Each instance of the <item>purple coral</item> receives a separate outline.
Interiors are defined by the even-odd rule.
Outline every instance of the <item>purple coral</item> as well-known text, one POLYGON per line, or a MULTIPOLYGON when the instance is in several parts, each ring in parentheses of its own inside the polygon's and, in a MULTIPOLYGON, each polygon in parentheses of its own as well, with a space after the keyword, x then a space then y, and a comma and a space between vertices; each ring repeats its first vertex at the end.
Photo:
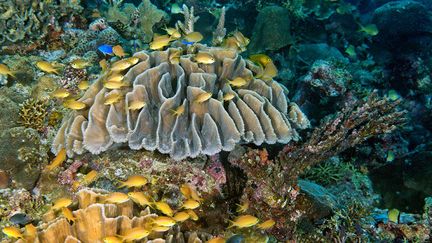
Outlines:
POLYGON ((79 160, 76 160, 64 171, 59 174, 58 178, 58 182, 63 185, 72 185, 75 179, 75 175, 78 170, 83 164, 83 162, 79 160))

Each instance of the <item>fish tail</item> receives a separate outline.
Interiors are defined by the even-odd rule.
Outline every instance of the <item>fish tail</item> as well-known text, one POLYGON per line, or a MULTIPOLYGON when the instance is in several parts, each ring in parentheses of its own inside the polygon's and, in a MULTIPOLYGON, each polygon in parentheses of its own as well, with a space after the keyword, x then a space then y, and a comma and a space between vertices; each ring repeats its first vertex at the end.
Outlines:
POLYGON ((15 72, 10 71, 9 74, 11 76, 16 79, 15 72))
POLYGON ((116 188, 120 188, 118 189, 125 187, 126 187, 126 183, 121 181, 117 181, 121 184, 116 188))
POLYGON ((53 72, 54 73, 58 75, 60 75, 59 71, 56 69, 54 69, 53 72))
POLYGON ((231 225, 226 228, 228 229, 233 228, 235 225, 233 221, 229 220, 228 220, 230 224, 231 222, 231 225))

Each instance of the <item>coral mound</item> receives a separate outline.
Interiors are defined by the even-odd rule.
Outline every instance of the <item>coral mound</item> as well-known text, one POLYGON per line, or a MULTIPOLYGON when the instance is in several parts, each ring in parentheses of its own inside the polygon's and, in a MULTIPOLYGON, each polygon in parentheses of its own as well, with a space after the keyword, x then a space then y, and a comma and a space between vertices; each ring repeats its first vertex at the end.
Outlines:
POLYGON ((91 86, 80 100, 87 104, 88 110, 73 112, 64 121, 55 139, 52 149, 55 154, 64 147, 70 156, 88 151, 97 154, 107 150, 115 143, 128 142, 130 149, 158 150, 162 153, 169 153, 173 159, 178 160, 203 154, 212 155, 222 151, 231 151, 237 143, 269 144, 280 143, 287 143, 298 138, 296 130, 308 127, 309 121, 295 103, 289 103, 282 85, 275 81, 265 82, 252 76, 260 68, 244 59, 234 51, 220 48, 195 45, 195 52, 205 52, 210 54, 217 60, 211 64, 199 64, 194 61, 194 54, 183 53, 178 64, 170 64, 169 57, 172 53, 183 49, 170 48, 165 51, 143 51, 133 54, 141 60, 126 72, 124 81, 131 83, 130 87, 110 91, 103 86, 104 75, 91 86), (105 97, 114 93, 119 93, 125 97, 119 102, 108 106, 103 104, 105 97), (232 88, 227 81, 240 77, 247 79, 247 84, 238 88, 232 88), (147 103, 141 110, 136 111, 128 109, 130 103, 138 100, 147 103), (195 101, 203 92, 209 92, 213 95, 209 100, 201 103, 195 101), (184 104, 185 111, 177 117, 172 111, 184 104), (228 93, 234 94, 234 98, 225 102, 223 96, 228 93))

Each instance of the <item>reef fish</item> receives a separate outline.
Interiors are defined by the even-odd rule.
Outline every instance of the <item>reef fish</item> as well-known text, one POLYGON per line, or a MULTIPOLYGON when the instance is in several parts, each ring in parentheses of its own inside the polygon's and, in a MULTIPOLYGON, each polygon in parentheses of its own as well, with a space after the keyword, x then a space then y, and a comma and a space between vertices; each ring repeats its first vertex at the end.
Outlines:
POLYGON ((395 223, 399 223, 400 213, 401 212, 397 209, 392 209, 388 211, 388 220, 391 222, 395 223))
POLYGON ((212 93, 210 92, 203 92, 205 93, 200 93, 202 94, 198 95, 194 102, 198 103, 199 104, 204 102, 208 100, 212 97, 212 93))
POLYGON ((224 238, 220 237, 215 237, 217 238, 213 238, 206 242, 209 243, 225 243, 226 241, 224 238))
POLYGON ((120 181, 120 185, 118 188, 126 187, 128 188, 135 187, 139 187, 143 186, 148 183, 148 181, 146 177, 139 175, 132 175, 134 176, 130 176, 126 181, 120 181))
POLYGON ((190 215, 188 213, 184 212, 177 212, 173 217, 174 220, 178 222, 182 222, 185 221, 190 218, 190 215))
POLYGON ((117 103, 122 97, 123 96, 119 93, 114 93, 107 95, 105 98, 104 104, 107 105, 111 105, 117 103))
POLYGON ((66 89, 65 88, 61 88, 56 90, 55 90, 51 95, 56 98, 65 98, 70 96, 70 92, 66 89))
POLYGON ((247 82, 244 78, 240 77, 237 77, 232 80, 228 80, 228 82, 231 86, 236 87, 241 87, 247 84, 247 82))
POLYGON ((171 217, 173 216, 173 211, 169 205, 165 202, 159 201, 161 202, 155 202, 154 204, 158 210, 162 212, 162 213, 171 217))
POLYGON ((171 110, 174 116, 178 116, 177 117, 182 115, 185 111, 185 104, 183 104, 179 106, 175 109, 173 109, 171 110))
POLYGON ((125 194, 120 192, 113 192, 109 194, 108 194, 106 198, 105 197, 105 202, 112 203, 123 203, 129 200, 129 199, 128 195, 125 194))
POLYGON ((256 54, 249 56, 249 60, 264 67, 265 66, 269 63, 272 62, 272 59, 268 56, 264 54, 256 54))
POLYGON ((192 219, 193 221, 197 221, 199 219, 198 215, 192 210, 190 209, 185 211, 189 214, 191 220, 192 219))
POLYGON ((81 90, 87 90, 85 89, 89 88, 90 84, 89 81, 85 80, 83 80, 78 84, 78 88, 81 90))
POLYGON ((364 26, 360 24, 359 23, 360 29, 357 31, 362 32, 363 32, 367 34, 367 35, 374 36, 378 35, 379 31, 376 25, 374 24, 369 24, 364 26))
POLYGON ((0 74, 5 75, 9 75, 15 78, 17 77, 13 74, 15 73, 11 71, 8 66, 4 64, 0 64, 0 74))
POLYGON ((244 202, 244 203, 240 205, 241 204, 237 204, 238 207, 236 212, 238 213, 242 213, 246 212, 249 208, 249 202, 245 201, 247 202, 244 202))
POLYGON ((153 223, 154 223, 160 226, 168 226, 168 227, 172 226, 176 224, 176 222, 173 218, 165 216, 159 216, 155 218, 154 217, 153 223))
POLYGON ((211 64, 215 62, 215 59, 210 53, 200 52, 194 56, 194 60, 198 63, 207 64, 211 64))
POLYGON ((122 236, 122 238, 124 241, 131 242, 135 240, 139 240, 143 238, 148 236, 150 233, 150 231, 142 227, 135 227, 125 231, 125 232, 122 236))
POLYGON ((67 155, 66 156, 66 151, 63 147, 58 153, 54 159, 52 161, 46 168, 50 171, 56 168, 62 164, 66 159, 67 155))
POLYGON ((243 228, 250 227, 256 225, 259 221, 259 219, 251 215, 243 215, 238 217, 232 221, 231 222, 230 220, 231 224, 228 228, 231 228, 235 226, 239 228, 243 228))
POLYGON ((86 106, 86 104, 80 101, 74 100, 68 100, 66 101, 65 101, 63 105, 67 108, 74 110, 80 110, 85 108, 86 106))
POLYGON ((110 236, 103 238, 103 242, 106 243, 122 243, 123 241, 122 239, 116 236, 110 236))
POLYGON ((127 53, 125 53, 123 48, 121 47, 123 46, 117 45, 113 47, 112 46, 112 50, 115 56, 122 58, 127 55, 125 54, 127 53))
POLYGON ((108 89, 120 89, 120 88, 129 86, 129 83, 127 82, 115 82, 112 81, 104 83, 104 87, 108 89))
POLYGON ((49 62, 45 61, 38 61, 37 63, 36 61, 36 66, 41 70, 47 73, 54 73, 58 75, 59 75, 59 71, 49 62))
POLYGON ((2 232, 10 238, 23 239, 23 236, 19 228, 11 226, 12 227, 7 227, 3 228, 2 232))
POLYGON ((92 170, 84 176, 82 180, 82 184, 87 185, 89 185, 94 182, 97 178, 98 174, 96 170, 92 170))
POLYGON ((260 224, 259 223, 257 227, 263 230, 265 230, 269 229, 275 225, 275 221, 272 219, 271 219, 264 221, 264 222, 260 224))
POLYGON ((183 203, 182 208, 187 209, 195 209, 199 207, 200 206, 199 202, 196 201, 192 199, 189 199, 187 200, 183 203))
POLYGON ((65 207, 63 207, 62 209, 61 207, 62 214, 67 220, 70 224, 70 222, 75 222, 75 217, 74 217, 72 212, 69 208, 65 207))
POLYGON ((113 48, 112 46, 107 44, 103 44, 103 45, 98 46, 98 50, 105 55, 112 55, 113 53, 113 48))
POLYGON ((109 76, 108 77, 106 82, 119 82, 123 80, 124 79, 124 75, 123 75, 120 73, 114 72, 116 73, 113 73, 109 76))
POLYGON ((123 59, 121 60, 120 60, 116 62, 111 65, 111 69, 109 70, 114 71, 122 71, 127 69, 132 66, 134 65, 129 61, 127 59, 123 59))
POLYGON ((83 69, 89 66, 91 66, 91 64, 87 61, 83 59, 79 58, 77 59, 76 59, 71 62, 71 66, 75 69, 83 69))
POLYGON ((51 209, 54 210, 58 210, 62 208, 70 206, 72 204, 72 200, 68 198, 60 198, 56 200, 55 200, 51 209))
POLYGON ((191 42, 198 42, 202 40, 203 39, 203 35, 199 32, 193 32, 186 34, 184 38, 188 41, 191 42))
POLYGON ((158 50, 164 48, 164 47, 169 45, 170 41, 172 40, 170 36, 166 35, 162 35, 164 36, 156 36, 154 37, 152 42, 149 44, 149 48, 152 50, 158 50))
POLYGON ((235 94, 231 92, 224 94, 223 99, 224 101, 228 101, 233 99, 235 96, 235 94))
POLYGON ((168 231, 171 227, 165 226, 154 226, 153 228, 152 226, 152 231, 157 232, 164 232, 168 231))
POLYGON ((124 59, 133 65, 137 64, 138 63, 140 59, 138 57, 132 56, 134 57, 130 57, 126 59, 124 59))
POLYGON ((165 26, 164 30, 165 30, 168 35, 173 38, 176 39, 180 38, 181 36, 180 32, 175 28, 169 28, 165 26))
POLYGON ((129 192, 128 195, 130 199, 136 203, 141 206, 151 206, 151 198, 144 194, 144 192, 129 192))
POLYGON ((143 101, 135 100, 131 102, 128 107, 129 110, 138 110, 144 107, 147 104, 143 101))
POLYGON ((355 58, 357 54, 356 55, 355 47, 353 45, 349 45, 345 50, 345 54, 346 52, 351 58, 355 58))
POLYGON ((172 14, 178 14, 183 12, 183 11, 179 5, 180 4, 174 3, 173 3, 170 8, 171 15, 172 14))

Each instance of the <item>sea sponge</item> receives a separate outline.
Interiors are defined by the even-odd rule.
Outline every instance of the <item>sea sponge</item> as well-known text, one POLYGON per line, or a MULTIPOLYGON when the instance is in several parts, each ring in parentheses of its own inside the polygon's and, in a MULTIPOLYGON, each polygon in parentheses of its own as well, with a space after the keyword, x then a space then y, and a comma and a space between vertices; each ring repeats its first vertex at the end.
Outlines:
MULTIPOLYGON (((110 236, 120 235, 132 227, 143 227, 148 228, 152 223, 154 218, 159 215, 151 213, 148 207, 143 210, 134 209, 134 204, 130 200, 120 204, 107 204, 101 203, 105 196, 106 192, 100 191, 92 191, 87 189, 83 189, 77 193, 78 205, 78 209, 73 211, 75 221, 72 225, 63 217, 57 217, 53 211, 49 211, 44 217, 44 222, 38 226, 38 233, 35 240, 28 238, 16 241, 17 243, 30 242, 43 242, 47 243, 68 242, 103 242, 103 238, 110 236), (134 212, 139 212, 139 215, 134 215, 134 212)), ((139 242, 204 242, 212 238, 212 235, 206 233, 192 232, 182 233, 178 225, 165 233, 152 232, 149 236, 139 242)))
POLYGON ((234 50, 195 44, 196 51, 210 53, 217 60, 212 64, 199 64, 193 61, 193 54, 182 55, 179 64, 169 64, 169 54, 180 49, 170 48, 165 51, 143 51, 133 54, 141 60, 125 74, 124 81, 134 84, 131 87, 110 91, 103 87, 103 77, 93 83, 80 100, 85 103, 89 109, 71 113, 66 117, 53 142, 52 151, 56 154, 60 149, 65 148, 69 156, 89 151, 94 154, 98 154, 108 149, 115 143, 127 142, 130 148, 135 149, 158 150, 162 153, 169 153, 173 159, 180 160, 189 157, 195 157, 201 154, 212 155, 223 151, 231 151, 239 143, 269 144, 284 143, 298 139, 297 129, 303 129, 309 126, 309 122, 297 105, 288 102, 285 88, 276 81, 267 82, 254 78, 252 70, 260 69, 251 62, 244 59, 234 50), (103 104, 106 96, 115 93, 123 94, 125 98, 119 102, 109 106, 103 104), (249 82, 245 86, 233 89, 227 82, 237 77, 242 77, 249 82), (143 101, 147 104, 139 111, 128 110, 129 103, 137 100, 143 101), (196 102, 197 97, 205 92, 210 92, 213 97, 202 103, 196 102), (186 108, 181 116, 175 116, 172 111, 182 105, 186 108), (227 93, 234 93, 234 98, 225 102, 222 97, 227 93))

